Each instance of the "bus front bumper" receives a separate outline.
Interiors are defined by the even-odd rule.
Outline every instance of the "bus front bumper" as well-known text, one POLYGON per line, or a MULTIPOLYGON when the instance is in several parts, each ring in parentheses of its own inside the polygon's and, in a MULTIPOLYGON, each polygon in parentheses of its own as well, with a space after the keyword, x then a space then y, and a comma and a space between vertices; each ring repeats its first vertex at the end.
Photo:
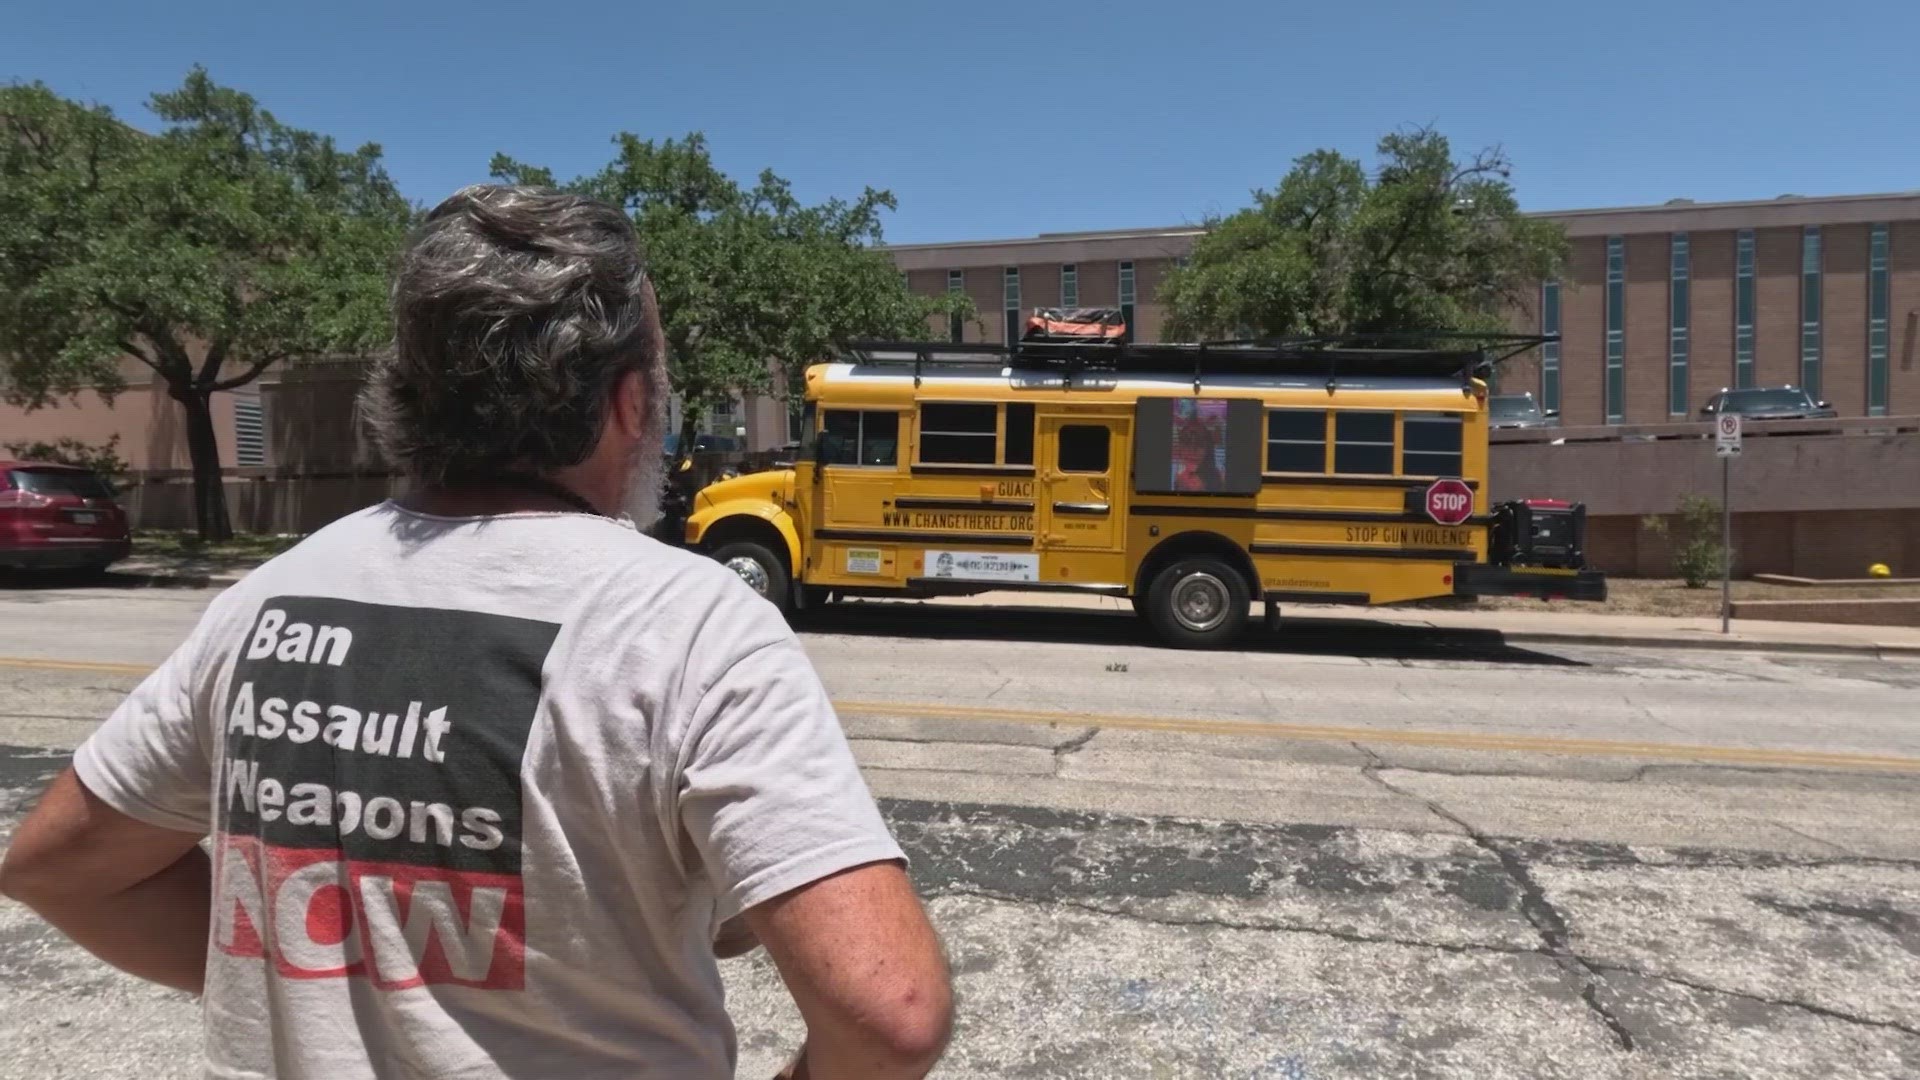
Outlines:
POLYGON ((1454 566, 1454 591, 1456 596, 1516 596, 1579 601, 1600 602, 1607 598, 1606 576, 1600 571, 1501 566, 1479 563, 1459 563, 1454 566))

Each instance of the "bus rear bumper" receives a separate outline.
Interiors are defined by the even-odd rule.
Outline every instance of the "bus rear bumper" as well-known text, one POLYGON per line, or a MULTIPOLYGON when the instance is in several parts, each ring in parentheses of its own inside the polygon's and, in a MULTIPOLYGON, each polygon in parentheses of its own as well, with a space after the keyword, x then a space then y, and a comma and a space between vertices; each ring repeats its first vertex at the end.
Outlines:
POLYGON ((1592 570, 1565 570, 1502 566, 1479 563, 1459 563, 1454 566, 1454 591, 1456 596, 1515 596, 1595 602, 1607 599, 1607 582, 1603 572, 1592 570))

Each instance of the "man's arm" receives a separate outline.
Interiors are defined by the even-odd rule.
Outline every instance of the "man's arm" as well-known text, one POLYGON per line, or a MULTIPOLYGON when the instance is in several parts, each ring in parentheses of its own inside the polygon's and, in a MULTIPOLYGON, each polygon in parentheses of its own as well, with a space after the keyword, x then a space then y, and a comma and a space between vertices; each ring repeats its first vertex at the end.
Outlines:
POLYGON ((147 824, 114 810, 85 787, 70 767, 58 776, 18 831, 0 866, 0 893, 25 904, 96 957, 135 976, 198 995, 203 986, 211 905, 211 866, 195 835, 147 824))
POLYGON ((747 909, 743 916, 767 949, 808 1026, 806 1048, 787 1076, 797 1080, 918 1080, 932 1069, 950 1037, 953 1011, 949 970, 939 942, 903 869, 891 861, 852 868, 747 909))
MULTIPOLYGON (((809 1027, 808 1045, 796 1075, 814 1080, 918 1080, 934 1065, 950 1033, 952 1005, 947 967, 938 940, 903 868, 905 859, 864 782, 829 697, 796 638, 784 627, 764 627, 776 616, 736 580, 727 578, 717 616, 706 620, 714 644, 697 643, 692 671, 704 682, 691 712, 676 781, 675 823, 697 850, 701 872, 713 886, 721 919, 740 921, 769 952, 809 1027), (717 671, 704 656, 726 657, 717 671)), ((737 935, 722 932, 717 943, 727 953, 738 947, 737 935)))

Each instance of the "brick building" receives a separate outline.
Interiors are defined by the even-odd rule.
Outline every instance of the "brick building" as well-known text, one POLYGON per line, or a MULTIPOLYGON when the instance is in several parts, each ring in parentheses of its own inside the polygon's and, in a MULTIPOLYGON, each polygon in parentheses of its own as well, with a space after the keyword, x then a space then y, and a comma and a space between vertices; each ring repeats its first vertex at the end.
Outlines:
MULTIPOLYGON (((1845 416, 1920 414, 1920 372, 1914 368, 1920 317, 1920 192, 1707 204, 1677 200, 1664 206, 1570 211, 1541 215, 1564 223, 1573 247, 1562 280, 1542 283, 1536 302, 1515 314, 1516 329, 1559 334, 1561 342, 1509 363, 1501 373, 1501 390, 1529 390, 1567 424, 1658 423, 1693 415, 1713 392, 1729 386, 1803 385, 1845 416)), ((1164 311, 1157 301, 1158 282, 1190 251, 1200 229, 1174 228, 1042 235, 1028 239, 894 246, 889 250, 913 290, 920 293, 965 292, 974 299, 980 319, 933 330, 956 340, 1002 342, 1020 325, 1020 312, 1051 305, 1120 306, 1140 340, 1159 340, 1164 311)))

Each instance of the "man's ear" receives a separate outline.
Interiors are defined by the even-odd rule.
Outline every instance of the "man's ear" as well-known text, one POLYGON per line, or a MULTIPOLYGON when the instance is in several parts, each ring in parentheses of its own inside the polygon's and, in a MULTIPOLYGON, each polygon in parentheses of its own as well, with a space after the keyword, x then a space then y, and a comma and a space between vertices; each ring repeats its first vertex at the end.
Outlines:
POLYGON ((611 421, 619 432, 628 439, 637 440, 644 436, 647 403, 644 382, 638 370, 630 370, 621 376, 614 386, 611 421))

